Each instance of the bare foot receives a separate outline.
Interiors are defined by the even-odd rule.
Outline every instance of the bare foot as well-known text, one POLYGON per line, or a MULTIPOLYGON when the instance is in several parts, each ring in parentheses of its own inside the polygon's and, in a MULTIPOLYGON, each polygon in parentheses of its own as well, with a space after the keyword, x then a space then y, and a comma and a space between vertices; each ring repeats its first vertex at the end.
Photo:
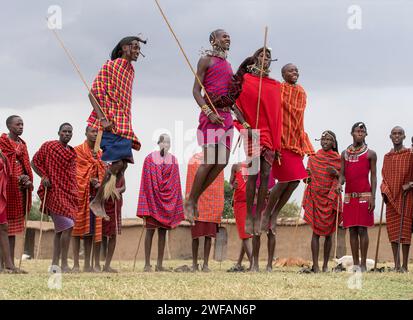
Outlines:
POLYGON ((319 273, 320 271, 319 266, 315 265, 312 266, 312 271, 315 273, 319 273))
POLYGON ((152 266, 151 265, 147 265, 145 266, 143 271, 146 272, 152 272, 152 266))
POLYGON ((267 232, 270 225, 270 219, 271 215, 266 213, 265 210, 262 215, 261 226, 261 231, 263 232, 267 232))
POLYGON ((252 215, 247 213, 245 227, 245 233, 252 235, 253 235, 254 229, 253 223, 253 219, 252 215))
POLYGON ((161 266, 156 265, 155 268, 155 272, 172 272, 172 270, 168 268, 163 268, 165 267, 161 266))
POLYGON ((211 272, 211 271, 208 266, 209 265, 205 265, 204 263, 202 270, 202 272, 207 272, 205 273, 211 272))
POLYGON ((272 272, 272 266, 271 265, 267 265, 266 270, 268 272, 272 272))
POLYGON ((199 272, 199 264, 195 264, 197 265, 193 265, 191 269, 191 272, 199 272))
POLYGON ((108 267, 104 267, 102 271, 104 272, 111 273, 118 273, 118 272, 117 270, 110 267, 110 266, 108 267))
POLYGON ((96 197, 95 199, 91 201, 89 205, 90 209, 94 214, 95 216, 100 217, 108 221, 110 219, 108 215, 106 213, 103 206, 102 206, 101 202, 97 201, 96 202, 96 197))
POLYGON ((363 272, 363 273, 367 271, 367 269, 366 265, 362 264, 360 267, 361 272, 363 272))
POLYGON ((195 207, 195 203, 191 200, 187 199, 184 204, 184 214, 186 219, 192 226, 195 224, 194 221, 195 207))
POLYGON ((68 266, 62 266, 61 268, 61 272, 64 273, 71 273, 71 268, 68 266))
POLYGON ((72 270, 70 271, 73 273, 80 273, 80 266, 73 266, 72 270))
POLYGON ((259 272, 259 265, 257 264, 253 264, 250 270, 252 272, 259 272))
POLYGON ((93 271, 91 272, 97 273, 101 273, 102 271, 100 266, 98 265, 96 265, 93 267, 93 271))
POLYGON ((328 267, 329 266, 323 266, 322 268, 322 272, 325 273, 329 272, 328 267))

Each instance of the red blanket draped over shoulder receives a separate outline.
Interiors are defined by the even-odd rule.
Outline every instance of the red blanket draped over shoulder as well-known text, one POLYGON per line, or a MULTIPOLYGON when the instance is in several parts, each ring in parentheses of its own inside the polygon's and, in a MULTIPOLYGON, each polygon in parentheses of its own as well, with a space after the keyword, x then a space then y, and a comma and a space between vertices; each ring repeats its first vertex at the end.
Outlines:
POLYGON ((283 115, 282 144, 282 149, 287 149, 302 156, 307 155, 314 155, 314 149, 304 128, 304 114, 306 107, 306 101, 307 97, 304 88, 298 84, 293 85, 283 82, 281 85, 281 97, 283 109, 282 113, 283 115))
MULTIPOLYGON (((140 149, 140 143, 132 128, 132 117, 131 113, 132 103, 132 89, 135 73, 134 68, 130 62, 122 58, 107 61, 102 67, 92 85, 91 91, 99 103, 102 110, 111 122, 115 124, 112 133, 132 141, 132 148, 136 150, 140 149)), ((88 125, 97 129, 101 129, 101 125, 94 110, 88 118, 88 125)))
MULTIPOLYGON (((337 200, 339 199, 340 213, 342 210, 341 197, 334 192, 337 185, 337 178, 326 171, 327 167, 334 167, 339 173, 341 165, 341 159, 339 154, 332 150, 326 152, 321 149, 313 156, 309 158, 307 167, 311 173, 311 181, 308 186, 305 193, 303 207, 305 211, 304 220, 311 225, 314 232, 319 235, 324 236, 332 234, 335 230, 337 210, 337 200)), ((341 214, 338 221, 341 222, 341 214)))
MULTIPOLYGON (((76 170, 78 187, 79 209, 76 215, 75 225, 72 234, 74 236, 82 236, 90 233, 90 212, 89 205, 91 193, 91 187, 90 182, 92 178, 97 178, 101 184, 102 183, 106 170, 105 164, 100 160, 102 153, 100 150, 97 154, 95 159, 90 148, 87 141, 73 149, 76 151, 77 157, 76 162, 77 166, 76 170)), ((95 232, 95 242, 100 242, 102 239, 102 218, 96 217, 95 232)))
POLYGON ((168 153, 162 158, 159 151, 154 151, 146 157, 143 165, 137 213, 137 216, 142 218, 146 216, 150 216, 166 226, 173 228, 177 226, 184 219, 182 195, 179 172, 179 168, 177 160, 172 154, 168 153))
MULTIPOLYGON (((413 153, 412 149, 405 149, 397 152, 392 151, 386 154, 383 162, 381 191, 386 197, 388 201, 386 205, 386 219, 388 235, 391 242, 397 242, 399 238, 401 219, 403 196, 403 185, 413 181, 413 153)), ((411 191, 407 193, 404 214, 401 242, 410 245, 412 229, 413 201, 413 192, 411 191)))
MULTIPOLYGON (((280 90, 280 82, 267 77, 262 77, 262 86, 260 100, 260 109, 257 129, 260 129, 260 145, 264 146, 273 151, 281 150, 282 115, 281 97, 280 90)), ((237 101, 237 104, 244 116, 246 121, 250 124, 252 128, 255 128, 257 113, 258 93, 260 77, 246 73, 243 80, 242 91, 237 101)))
MULTIPOLYGON (((0 138, 0 148, 8 160, 10 168, 10 174, 7 186, 7 193, 8 197, 7 206, 7 217, 10 219, 15 219, 25 214, 25 205, 23 199, 23 193, 20 191, 18 177, 21 173, 18 172, 16 161, 19 161, 23 169, 25 174, 29 176, 31 181, 33 182, 33 176, 26 144, 20 137, 19 140, 19 144, 12 143, 7 134, 2 134, 0 138)), ((32 189, 29 190, 28 205, 29 205, 28 209, 30 212, 31 204, 31 199, 32 189)))
MULTIPOLYGON (((65 216, 74 220, 78 207, 78 187, 76 177, 76 153, 71 146, 64 147, 59 141, 49 141, 44 143, 34 156, 32 161, 43 177, 47 177, 51 183, 51 187, 47 191, 45 207, 49 212, 65 216)), ((45 192, 44 184, 40 184, 38 191, 39 198, 43 201, 45 192)))

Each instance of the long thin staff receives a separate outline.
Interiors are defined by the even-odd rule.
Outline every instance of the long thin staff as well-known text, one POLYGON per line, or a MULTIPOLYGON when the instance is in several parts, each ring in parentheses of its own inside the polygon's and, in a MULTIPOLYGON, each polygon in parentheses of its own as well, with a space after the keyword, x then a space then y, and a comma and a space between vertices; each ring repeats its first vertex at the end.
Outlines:
POLYGON ((196 79, 199 84, 205 93, 205 95, 210 104, 211 107, 213 111, 214 112, 218 115, 219 115, 212 102, 205 88, 194 69, 191 64, 181 44, 171 26, 162 9, 158 1, 159 0, 154 0, 161 14, 169 29, 176 41, 180 49, 180 50, 184 57, 189 67, 196 79))
POLYGON ((22 258, 22 257, 24 253, 25 244, 27 227, 27 223, 29 214, 28 210, 29 194, 29 189, 26 189, 25 209, 25 223, 23 233, 23 238, 22 251, 20 256, 19 265, 19 269, 21 268, 22 258))
MULTIPOLYGON (((66 47, 58 34, 55 29, 51 29, 56 38, 68 57, 70 61, 76 70, 83 83, 87 89, 90 94, 90 95, 96 104, 106 120, 108 120, 107 116, 106 116, 97 100, 91 91, 91 90, 84 78, 79 68, 72 55, 68 50, 66 47)), ((98 152, 100 148, 101 138, 102 140, 103 131, 99 129, 94 149, 95 152, 98 152)))
POLYGON ((379 229, 378 235, 376 248, 375 257, 374 267, 373 270, 376 270, 377 266, 378 259, 379 247, 380 240, 381 234, 382 221, 383 217, 384 207, 384 199, 382 199, 381 210, 380 216, 379 229))
POLYGON ((43 229, 42 227, 44 211, 46 201, 47 197, 47 187, 45 187, 45 192, 43 200, 41 212, 40 225, 40 231, 37 250, 35 258, 35 260, 38 260, 39 255, 41 246, 41 242, 43 229))
POLYGON ((256 120, 255 129, 258 129, 259 114, 260 108, 260 102, 262 86, 262 81, 264 69, 264 64, 266 56, 267 36, 268 32, 268 28, 269 27, 265 26, 264 39, 263 56, 261 60, 260 73, 259 81, 258 94, 257 111, 257 115, 256 120))
POLYGON ((133 268, 133 271, 135 271, 136 262, 138 254, 140 247, 141 242, 143 234, 145 230, 145 218, 143 218, 143 222, 142 229, 139 239, 137 249, 135 253, 133 268))
POLYGON ((336 222, 335 239, 334 257, 335 258, 337 258, 337 254, 338 232, 339 218, 340 206, 340 202, 341 194, 339 194, 337 198, 337 202, 336 217, 336 222))

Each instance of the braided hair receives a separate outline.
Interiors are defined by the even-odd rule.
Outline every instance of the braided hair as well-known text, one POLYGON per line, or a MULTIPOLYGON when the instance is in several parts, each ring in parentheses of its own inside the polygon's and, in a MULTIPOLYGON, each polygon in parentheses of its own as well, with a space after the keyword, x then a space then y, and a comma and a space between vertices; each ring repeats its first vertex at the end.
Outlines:
POLYGON ((135 40, 144 44, 148 43, 146 42, 148 41, 144 40, 137 36, 127 36, 129 37, 125 37, 119 41, 119 42, 112 51, 110 56, 112 61, 113 60, 114 60, 121 57, 123 54, 122 47, 125 45, 129 45, 135 40))

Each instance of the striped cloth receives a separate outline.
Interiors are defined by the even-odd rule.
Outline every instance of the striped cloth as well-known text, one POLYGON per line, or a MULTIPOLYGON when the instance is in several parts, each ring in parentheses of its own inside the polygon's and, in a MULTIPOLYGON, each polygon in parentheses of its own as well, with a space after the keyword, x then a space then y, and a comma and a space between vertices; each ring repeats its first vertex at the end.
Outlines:
MULTIPOLYGON (((221 223, 222 216, 224 208, 224 171, 221 171, 220 173, 211 185, 203 192, 198 201, 198 208, 199 214, 194 220, 206 222, 212 222, 217 224, 221 223)), ((188 164, 186 184, 186 195, 188 196, 190 193, 196 173, 200 165, 203 161, 203 153, 199 152, 191 157, 188 164)))
POLYGON ((211 57, 212 65, 206 70, 203 82, 206 91, 210 94, 217 96, 224 96, 228 94, 229 88, 231 84, 233 73, 232 68, 229 62, 225 59, 213 56, 211 57))
POLYGON ((179 166, 177 160, 172 154, 168 153, 163 157, 160 155, 160 151, 154 151, 145 158, 142 171, 140 189, 137 212, 137 216, 141 218, 146 217, 151 217, 166 227, 173 228, 179 225, 184 218, 182 196, 179 172, 179 166))
POLYGON ((79 209, 75 216, 75 225, 71 236, 83 236, 93 234, 96 243, 102 241, 102 218, 94 216, 93 212, 90 212, 89 205, 91 196, 95 194, 95 190, 91 190, 91 185, 90 183, 91 179, 96 178, 102 183, 106 169, 105 164, 100 159, 102 154, 100 150, 95 157, 92 150, 89 146, 87 141, 75 147, 74 149, 77 155, 76 162, 76 174, 78 189, 79 209), (91 215, 95 219, 94 230, 91 230, 91 215))
POLYGON ((283 126, 281 140, 281 145, 282 149, 287 149, 302 156, 306 155, 312 155, 316 154, 307 134, 304 130, 304 114, 306 106, 306 94, 304 89, 299 85, 293 85, 283 82, 281 85, 281 98, 283 109, 282 111, 283 115, 283 126))
MULTIPOLYGON (((381 191, 387 199, 386 208, 386 223, 389 240, 391 242, 398 242, 400 229, 402 209, 403 195, 402 185, 413 182, 413 149, 404 149, 397 152, 393 150, 386 154, 383 162, 381 191)), ((406 244, 410 244, 411 240, 413 207, 413 192, 409 191, 405 202, 405 206, 403 224, 401 243, 406 244)))
POLYGON ((6 224, 7 222, 7 213, 6 209, 7 205, 7 182, 9 178, 9 166, 7 158, 3 156, 0 148, 0 225, 2 224, 6 224))
MULTIPOLYGON (((75 216, 78 211, 78 187, 76 177, 76 153, 71 146, 64 146, 58 141, 48 141, 43 144, 34 156, 32 162, 38 170, 42 178, 47 177, 51 183, 51 187, 47 190, 47 194, 45 206, 48 212, 67 217, 74 220, 75 216)), ((44 199, 45 189, 41 183, 37 193, 41 201, 44 199)))
MULTIPOLYGON (((20 137, 18 143, 10 139, 7 134, 2 134, 0 138, 0 148, 7 159, 10 167, 10 174, 7 189, 8 200, 7 205, 7 216, 11 225, 9 225, 9 234, 14 235, 23 231, 24 225, 25 204, 26 200, 25 197, 26 191, 20 190, 19 181, 19 176, 23 174, 28 175, 31 181, 33 182, 33 176, 26 144, 20 137)), ((31 203, 31 197, 32 191, 30 188, 28 199, 28 210, 30 213, 31 203)))
POLYGON ((339 201, 339 224, 341 221, 342 203, 341 196, 335 193, 335 189, 337 185, 337 178, 331 175, 326 171, 327 167, 334 167, 339 173, 341 165, 341 158, 339 154, 333 150, 327 151, 321 149, 314 155, 309 158, 307 167, 311 173, 311 181, 305 191, 303 206, 305 212, 304 219, 312 228, 314 233, 321 236, 328 236, 335 232, 337 212, 337 201, 339 201))
MULTIPOLYGON (((102 67, 94 81, 91 90, 109 121, 113 122, 115 127, 111 132, 127 139, 132 140, 132 148, 139 150, 141 144, 133 131, 131 122, 132 120, 131 110, 132 102, 132 87, 135 73, 132 64, 125 59, 119 58, 112 61, 107 61, 102 67)), ((94 110, 87 121, 89 126, 97 129, 101 129, 101 125, 94 110)))

